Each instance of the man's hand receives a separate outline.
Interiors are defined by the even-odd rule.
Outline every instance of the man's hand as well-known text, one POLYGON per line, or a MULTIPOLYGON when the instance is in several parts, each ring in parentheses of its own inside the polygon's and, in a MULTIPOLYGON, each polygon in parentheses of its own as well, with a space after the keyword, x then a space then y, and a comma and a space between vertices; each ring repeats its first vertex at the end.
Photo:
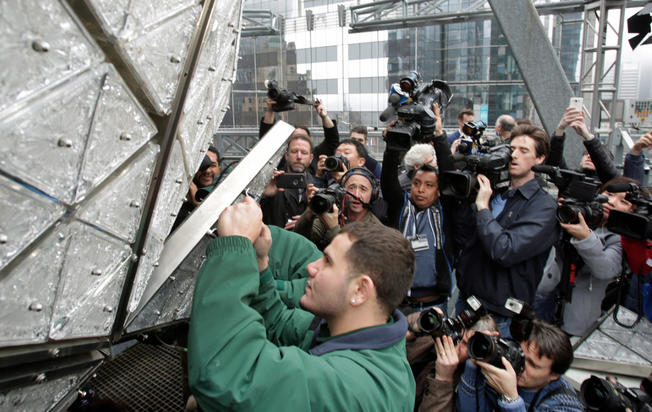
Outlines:
POLYGON ((488 384, 500 394, 510 398, 515 399, 519 397, 517 386, 517 376, 511 364, 503 356, 501 359, 505 369, 500 369, 488 363, 479 361, 475 361, 480 368, 487 381, 488 384))
POLYGON ((318 157, 317 171, 315 176, 321 179, 323 179, 324 176, 327 170, 325 168, 325 160, 328 156, 323 154, 318 157))
POLYGON ((262 220, 262 212, 258 204, 251 198, 246 196, 242 202, 228 207, 221 214, 218 221, 218 234, 220 237, 233 236, 242 236, 248 238, 253 244, 259 236, 261 232, 262 220))
POLYGON ((631 153, 635 155, 641 155, 644 149, 646 149, 652 147, 652 132, 648 132, 648 133, 644 135, 637 140, 633 146, 631 150, 631 153))
POLYGON ((443 129, 441 115, 441 111, 438 103, 435 101, 432 105, 432 109, 435 116, 435 136, 441 136, 443 133, 443 129))
POLYGON ((592 140, 594 137, 589 131, 584 121, 583 116, 582 119, 573 121, 570 125, 577 134, 581 136, 586 140, 592 140))
POLYGON ((489 208, 489 204, 492 193, 491 184, 488 178, 481 174, 477 174, 477 180, 479 184, 479 187, 475 203, 478 211, 489 208))
POLYGON ((414 312, 407 315, 406 317, 408 324, 408 329, 406 333, 406 341, 411 341, 416 339, 418 335, 414 332, 418 330, 417 321, 422 312, 414 312))
POLYGON ((331 229, 336 227, 339 225, 338 220, 339 210, 337 205, 333 204, 332 208, 334 209, 330 212, 326 212, 319 216, 320 219, 327 228, 327 229, 331 229))
POLYGON ((307 202, 309 204, 314 196, 319 190, 314 184, 308 184, 305 191, 307 202))
POLYGON ((275 114, 273 110, 273 105, 277 103, 276 101, 269 98, 266 98, 266 106, 267 108, 263 118, 263 123, 269 124, 273 124, 275 119, 275 114))
POLYGON ((272 244, 271 232, 267 225, 263 224, 261 226, 261 230, 258 237, 253 244, 257 257, 257 261, 259 272, 263 272, 268 266, 269 259, 268 255, 272 244))
POLYGON ((296 215, 286 222, 286 223, 284 227, 285 230, 293 231, 297 221, 301 215, 296 215))
POLYGON ((569 233, 573 237, 578 240, 582 240, 586 238, 590 235, 591 231, 586 222, 581 212, 578 212, 579 223, 573 224, 560 223, 561 227, 569 233))
POLYGON ((331 128, 334 127, 334 123, 332 121, 328 116, 328 112, 326 108, 320 99, 316 99, 315 102, 315 110, 322 120, 323 127, 327 128, 331 128))
POLYGON ((263 193, 263 197, 270 197, 275 196, 278 192, 282 192, 286 189, 282 188, 278 188, 276 184, 276 177, 280 175, 286 173, 283 171, 276 171, 273 173, 273 177, 272 179, 267 185, 264 189, 263 193))
POLYGON ((202 203, 198 202, 195 198, 195 196, 198 190, 198 188, 194 181, 191 181, 189 188, 189 192, 188 192, 187 196, 193 205, 198 206, 202 203))
POLYGON ((387 133, 396 125, 397 121, 398 120, 393 120, 388 124, 382 134, 384 139, 385 138, 387 137, 387 133))
POLYGON ((568 107, 565 112, 556 129, 555 130, 555 135, 562 136, 565 132, 566 127, 570 126, 572 122, 579 121, 584 121, 584 116, 583 111, 572 107, 568 107))
POLYGON ((435 343, 435 348, 437 356, 435 374, 436 379, 440 381, 453 382, 453 376, 459 364, 459 358, 453 340, 450 336, 445 336, 436 338, 435 343))

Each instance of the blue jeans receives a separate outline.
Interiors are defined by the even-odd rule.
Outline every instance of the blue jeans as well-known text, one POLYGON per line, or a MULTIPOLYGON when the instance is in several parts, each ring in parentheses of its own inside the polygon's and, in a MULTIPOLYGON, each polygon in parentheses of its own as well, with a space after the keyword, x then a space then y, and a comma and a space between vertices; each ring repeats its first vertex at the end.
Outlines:
POLYGON ((418 305, 412 306, 412 311, 415 312, 420 312, 427 309, 435 307, 441 309, 444 315, 444 316, 448 316, 448 312, 447 308, 448 304, 448 300, 445 301, 439 304, 433 305, 426 305, 425 307, 423 303, 419 303, 418 305))

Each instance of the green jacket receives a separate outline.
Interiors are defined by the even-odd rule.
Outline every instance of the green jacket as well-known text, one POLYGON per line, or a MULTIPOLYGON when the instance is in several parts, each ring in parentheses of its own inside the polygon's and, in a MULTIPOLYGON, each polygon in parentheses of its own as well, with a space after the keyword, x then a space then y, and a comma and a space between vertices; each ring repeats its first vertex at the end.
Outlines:
POLYGON ((298 234, 273 225, 268 225, 272 238, 272 244, 269 254, 269 268, 276 282, 276 286, 280 295, 282 301, 289 307, 299 307, 299 301, 305 292, 306 282, 309 276, 307 270, 307 264, 321 258, 322 254, 313 243, 309 242, 302 236, 298 234))
POLYGON ((206 260, 197 278, 190 325, 188 355, 189 386, 202 410, 273 411, 413 411, 415 384, 405 353, 406 319, 396 310, 390 322, 384 325, 362 329, 334 337, 329 337, 327 327, 321 322, 314 332, 311 328, 315 316, 301 309, 289 309, 280 301, 271 272, 258 273, 255 252, 250 241, 242 237, 226 237, 213 240, 208 248, 206 260))

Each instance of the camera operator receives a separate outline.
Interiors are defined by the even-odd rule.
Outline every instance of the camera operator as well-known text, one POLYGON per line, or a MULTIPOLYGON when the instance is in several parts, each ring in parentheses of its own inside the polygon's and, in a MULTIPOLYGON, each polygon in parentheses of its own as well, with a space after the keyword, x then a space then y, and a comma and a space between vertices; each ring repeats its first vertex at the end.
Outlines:
POLYGON ((516 125, 515 119, 511 116, 507 114, 503 114, 498 117, 495 124, 495 134, 503 141, 508 141, 511 137, 511 133, 516 125))
MULTIPOLYGON (((388 216, 390 226, 398 228, 409 241, 417 256, 417 272, 412 286, 404 303, 405 310, 418 311, 435 305, 447 314, 447 302, 453 285, 452 262, 453 250, 452 219, 447 216, 454 208, 453 204, 443 205, 439 196, 438 169, 429 164, 425 164, 420 168, 411 172, 411 188, 409 192, 403 191, 399 183, 398 171, 400 152, 387 147, 384 153, 381 185, 384 199, 388 204, 388 216)), ((422 140, 430 140, 435 148, 439 163, 444 170, 452 169, 452 162, 448 156, 439 154, 450 153, 445 132, 443 131, 439 104, 433 103, 432 109, 435 116, 435 136, 421 136, 422 140)), ((389 124, 385 132, 391 129, 393 124, 389 124)), ((447 199, 443 203, 449 203, 453 199, 447 199)))
POLYGON ((623 169, 623 175, 636 180, 641 184, 645 184, 645 172, 644 168, 645 164, 645 156, 643 150, 652 147, 652 132, 648 132, 648 133, 639 138, 632 147, 630 153, 626 154, 623 169))
MULTIPOLYGON (((622 267, 622 248, 620 236, 608 230, 605 226, 611 211, 616 210, 627 212, 634 212, 634 205, 626 199, 626 192, 614 193, 608 192, 607 187, 612 184, 624 182, 638 184, 632 179, 621 177, 610 180, 602 186, 600 192, 609 200, 602 204, 602 217, 596 229, 590 229, 582 213, 578 213, 579 222, 575 224, 567 223, 560 223, 561 227, 570 235, 570 243, 574 248, 579 258, 579 262, 571 262, 576 265, 575 284, 572 290, 571 302, 564 304, 562 329, 570 335, 583 336, 588 332, 601 313, 601 304, 605 296, 607 285, 621 273, 622 267)), ((537 291, 538 294, 552 294, 554 288, 560 280, 564 257, 560 258, 559 247, 557 247, 555 260, 545 267, 545 275, 537 291)), ((546 318, 550 317, 551 313, 545 313, 546 318)))
POLYGON ((382 224, 371 211, 372 203, 378 196, 379 184, 372 172, 363 167, 356 167, 349 170, 342 176, 340 186, 344 189, 345 193, 342 198, 342 211, 338 206, 338 202, 333 202, 332 209, 318 215, 312 210, 311 202, 318 190, 314 185, 308 188, 308 206, 298 220, 294 229, 296 233, 301 234, 317 245, 320 250, 324 249, 340 231, 342 226, 350 222, 359 221, 374 224, 382 224))
POLYGON ((513 411, 583 411, 584 407, 569 382, 561 376, 567 371, 573 360, 573 351, 568 336, 558 328, 539 320, 533 320, 531 333, 527 339, 520 344, 525 360, 523 372, 518 376, 509 361, 502 356, 503 369, 482 361, 468 360, 458 387, 457 411, 488 411, 492 410, 513 411))
POLYGON ((212 144, 208 149, 198 171, 195 174, 190 184, 186 198, 183 204, 172 227, 172 231, 186 219, 203 200, 204 197, 212 191, 217 184, 221 174, 220 157, 218 150, 212 144), (196 196, 198 191, 200 191, 200 195, 196 196))
MULTIPOLYGON (((416 337, 412 330, 416 330, 415 322, 421 313, 411 313, 407 318, 410 326, 406 338, 407 357, 415 375, 416 383, 416 395, 415 408, 422 412, 454 411, 454 393, 464 368, 465 363, 469 356, 467 350, 468 340, 478 331, 497 335, 498 329, 491 316, 487 315, 481 317, 469 328, 464 331, 461 339, 457 343, 451 336, 445 336, 434 338, 428 335, 416 337), (436 355, 433 360, 433 350, 436 355)), ((443 314, 439 308, 434 308, 438 312, 443 314)))
MULTIPOLYGON (((314 107, 316 112, 322 120, 324 135, 324 139, 319 145, 315 146, 310 155, 314 155, 309 166, 309 171, 313 176, 317 171, 317 162, 321 154, 328 156, 333 154, 339 143, 339 134, 337 129, 336 122, 329 117, 327 109, 319 99, 316 99, 314 107)), ((267 97, 266 102, 267 109, 261 121, 259 131, 259 138, 263 138, 265 134, 269 131, 276 121, 273 107, 276 101, 267 97)), ((308 127, 296 126, 295 131, 292 133, 291 138, 297 135, 302 135, 312 140, 308 127)), ((286 168, 283 159, 279 165, 279 169, 286 168)))
MULTIPOLYGON (((305 310, 287 308, 279 299, 268 265, 271 240, 269 229, 263 225, 260 208, 247 197, 244 202, 227 208, 218 220, 218 237, 208 246, 207 257, 197 279, 189 331, 188 362, 189 386, 201 409, 250 411, 291 409, 298 410, 412 411, 414 402, 414 382, 404 352, 407 323, 403 315, 395 309, 409 286, 414 272, 414 256, 404 238, 394 230, 383 226, 354 223, 345 227, 327 248, 323 257, 306 265, 310 278, 300 304, 305 310)), ((279 231, 281 236, 289 232, 279 231)))
POLYGON ((541 188, 531 167, 543 164, 550 150, 547 135, 542 129, 527 125, 514 128, 510 145, 512 152, 509 168, 509 187, 506 192, 492 196, 491 182, 483 174, 478 174, 479 189, 474 204, 468 202, 462 203, 457 212, 455 226, 458 245, 461 249, 456 268, 460 298, 459 303, 471 295, 476 296, 494 317, 503 336, 509 337, 509 327, 513 313, 504 308, 504 301, 511 296, 532 305, 548 254, 559 233, 555 212, 557 208, 555 200, 541 188))
MULTIPOLYGON (((363 126, 357 126, 352 128, 349 134, 348 139, 356 140, 362 144, 366 149, 368 145, 368 132, 367 127, 363 126)), ((375 177, 380 180, 381 176, 382 165, 375 159, 370 155, 368 149, 365 158, 365 167, 374 173, 375 177)))
POLYGON ((341 177, 350 169, 357 167, 364 167, 366 164, 366 158, 368 154, 364 145, 357 140, 353 139, 345 139, 340 141, 335 150, 335 158, 337 158, 337 166, 336 170, 328 170, 326 166, 328 156, 324 155, 319 155, 316 177, 318 187, 327 187, 340 181, 341 177))
POLYGON ((459 129, 446 138, 449 146, 450 147, 457 141, 463 138, 471 138, 468 136, 466 136, 462 130, 465 123, 470 122, 474 122, 474 114, 472 109, 463 109, 458 113, 457 120, 459 127, 459 129))

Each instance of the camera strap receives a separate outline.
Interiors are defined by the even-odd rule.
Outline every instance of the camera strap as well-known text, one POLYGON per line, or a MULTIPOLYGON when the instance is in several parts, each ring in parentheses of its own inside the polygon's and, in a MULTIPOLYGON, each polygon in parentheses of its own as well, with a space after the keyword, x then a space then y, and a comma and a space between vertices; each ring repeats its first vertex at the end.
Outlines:
POLYGON ((539 389, 533 398, 528 408, 528 412, 534 412, 537 406, 541 404, 548 399, 556 395, 560 394, 564 394, 570 396, 577 396, 575 391, 567 388, 561 384, 561 385, 547 393, 539 400, 539 397, 544 388, 539 389))

